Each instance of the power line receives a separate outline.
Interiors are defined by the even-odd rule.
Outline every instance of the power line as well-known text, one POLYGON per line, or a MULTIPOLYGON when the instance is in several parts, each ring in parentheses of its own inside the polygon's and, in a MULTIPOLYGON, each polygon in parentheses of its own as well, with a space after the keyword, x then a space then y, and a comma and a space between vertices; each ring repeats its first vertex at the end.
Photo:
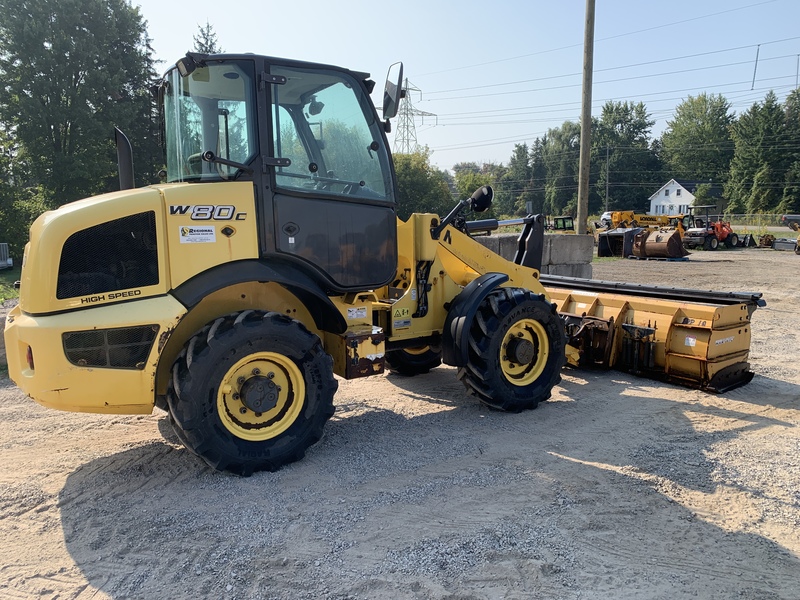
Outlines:
MULTIPOLYGON (((663 30, 670 27, 708 18, 714 17, 729 13, 747 9, 775 2, 777 0, 766 0, 757 3, 700 16, 655 26, 639 30, 624 33, 597 39, 594 43, 602 42, 656 30, 663 30)), ((544 50, 517 56, 483 62, 465 66, 425 73, 419 76, 425 76, 451 72, 510 61, 583 46, 582 42, 552 49, 544 50)))
MULTIPOLYGON (((596 73, 627 69, 637 67, 689 59, 746 49, 749 49, 789 41, 794 41, 800 39, 800 35, 794 37, 757 44, 754 44, 675 57, 625 65, 622 65, 600 69, 594 69, 596 73)), ((495 83, 478 86, 474 86, 463 88, 456 88, 448 90, 437 90, 426 93, 429 95, 488 88, 536 82, 578 76, 582 74, 577 72, 568 74, 556 75, 538 78, 508 82, 495 83)), ((749 64, 750 61, 745 61, 744 64, 749 64)), ((777 57, 780 58, 786 58, 787 56, 777 57)), ((733 63, 738 65, 743 63, 733 63)))

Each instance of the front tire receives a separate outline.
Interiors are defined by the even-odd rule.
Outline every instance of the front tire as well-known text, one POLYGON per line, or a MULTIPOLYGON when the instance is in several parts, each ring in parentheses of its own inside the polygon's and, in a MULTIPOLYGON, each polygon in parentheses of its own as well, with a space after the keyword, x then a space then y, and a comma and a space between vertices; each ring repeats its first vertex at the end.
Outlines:
POLYGON ((553 387, 561 380, 561 369, 565 362, 564 348, 566 341, 563 323, 557 314, 555 305, 547 302, 544 295, 535 295, 531 291, 518 288, 498 288, 490 293, 482 302, 470 327, 468 364, 458 370, 458 376, 470 393, 476 395, 481 402, 492 408, 513 412, 536 408, 538 403, 549 398, 553 387))
POLYGON ((332 358, 326 354, 319 339, 301 323, 282 314, 248 310, 219 318, 192 337, 174 364, 167 397, 172 422, 178 436, 187 448, 215 469, 245 475, 262 470, 274 471, 303 457, 307 449, 321 438, 324 425, 334 412, 333 397, 338 386, 332 372, 332 358))
POLYGON ((738 246, 739 241, 738 234, 732 233, 727 236, 725 240, 725 244, 728 248, 732 248, 738 246))
POLYGON ((386 352, 386 362, 389 369, 401 375, 410 376, 427 373, 432 369, 442 365, 441 352, 433 349, 429 346, 424 346, 416 348, 405 348, 386 352))

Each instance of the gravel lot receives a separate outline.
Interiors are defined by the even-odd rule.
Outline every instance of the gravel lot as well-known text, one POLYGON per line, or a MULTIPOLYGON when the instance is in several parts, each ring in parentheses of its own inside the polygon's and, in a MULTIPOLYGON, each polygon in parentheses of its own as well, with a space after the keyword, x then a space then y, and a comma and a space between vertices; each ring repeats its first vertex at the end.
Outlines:
POLYGON ((514 415, 488 411, 467 395, 449 366, 412 379, 390 375, 359 381, 340 381, 336 412, 323 439, 304 460, 281 471, 242 478, 214 473, 178 445, 163 412, 137 418, 66 413, 44 409, 24 397, 7 378, 0 382, 0 598, 50 598, 501 599, 800 599, 800 332, 800 255, 770 250, 740 249, 693 253, 688 262, 605 260, 594 263, 594 278, 711 289, 763 292, 768 305, 754 314, 751 362, 756 375, 749 385, 718 396, 616 373, 566 371, 551 400, 534 411, 514 415))

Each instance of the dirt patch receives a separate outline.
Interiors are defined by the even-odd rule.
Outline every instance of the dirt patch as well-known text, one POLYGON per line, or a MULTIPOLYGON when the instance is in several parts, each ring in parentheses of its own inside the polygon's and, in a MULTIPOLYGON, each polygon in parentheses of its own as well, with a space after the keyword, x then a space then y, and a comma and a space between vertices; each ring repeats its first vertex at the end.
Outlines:
POLYGON ((186 598, 476 599, 515 598, 587 599, 694 598, 797 599, 800 595, 800 336, 798 332, 800 256, 785 252, 749 249, 694 253, 688 262, 613 260, 594 263, 594 278, 709 289, 763 292, 768 305, 754 314, 751 362, 756 375, 751 384, 719 396, 615 373, 566 371, 551 400, 536 410, 516 415, 487 411, 467 395, 450 367, 411 379, 390 375, 362 381, 340 381, 336 411, 323 439, 302 461, 278 472, 240 478, 211 472, 177 443, 162 411, 142 418, 65 413, 44 409, 24 397, 8 380, 0 380, 0 596, 6 598, 186 598))

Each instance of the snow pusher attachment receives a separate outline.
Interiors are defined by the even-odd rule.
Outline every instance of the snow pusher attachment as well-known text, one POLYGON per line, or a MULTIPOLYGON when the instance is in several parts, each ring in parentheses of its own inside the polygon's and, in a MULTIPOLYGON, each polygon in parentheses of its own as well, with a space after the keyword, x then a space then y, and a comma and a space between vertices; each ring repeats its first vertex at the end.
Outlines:
POLYGON ((748 383, 753 377, 748 361, 751 334, 750 319, 755 308, 765 305, 760 293, 708 292, 693 290, 541 275, 540 280, 565 323, 568 341, 566 350, 568 365, 584 367, 612 368, 638 375, 667 381, 712 392, 723 392, 748 383))

